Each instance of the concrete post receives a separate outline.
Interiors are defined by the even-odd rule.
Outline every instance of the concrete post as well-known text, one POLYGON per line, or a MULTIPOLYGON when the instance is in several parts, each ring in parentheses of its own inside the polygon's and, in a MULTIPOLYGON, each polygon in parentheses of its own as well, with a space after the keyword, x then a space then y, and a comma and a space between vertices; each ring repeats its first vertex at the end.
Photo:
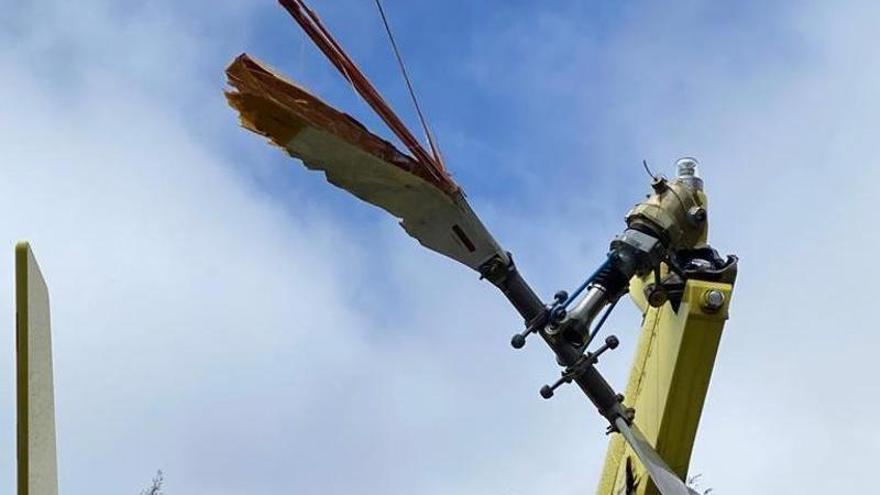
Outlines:
POLYGON ((17 451, 18 495, 58 495, 53 374, 48 291, 38 265, 27 242, 19 242, 15 250, 16 284, 16 372, 17 394, 17 451))

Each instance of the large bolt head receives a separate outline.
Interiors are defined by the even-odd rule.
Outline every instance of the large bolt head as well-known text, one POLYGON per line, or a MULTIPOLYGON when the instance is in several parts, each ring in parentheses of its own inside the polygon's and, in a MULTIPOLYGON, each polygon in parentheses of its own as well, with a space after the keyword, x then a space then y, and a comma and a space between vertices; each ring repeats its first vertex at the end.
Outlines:
POLYGON ((556 307, 551 311, 550 318, 553 323, 558 323, 562 321, 566 317, 567 313, 566 309, 562 307, 556 307))
POLYGON ((697 224, 701 224, 705 221, 707 217, 706 211, 703 207, 695 206, 689 209, 688 214, 693 223, 697 224))
POLYGON ((708 311, 713 312, 721 309, 725 301, 725 296, 721 291, 714 289, 709 289, 703 295, 703 308, 708 311))

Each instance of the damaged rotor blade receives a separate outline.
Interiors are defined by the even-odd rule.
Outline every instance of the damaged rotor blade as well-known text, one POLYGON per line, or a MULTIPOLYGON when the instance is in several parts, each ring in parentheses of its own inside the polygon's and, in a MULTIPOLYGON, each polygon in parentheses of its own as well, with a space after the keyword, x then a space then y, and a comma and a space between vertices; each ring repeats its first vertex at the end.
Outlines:
POLYGON ((633 450, 645 468, 657 488, 662 495, 700 495, 695 491, 689 488, 672 470, 660 456, 635 425, 630 425, 622 418, 618 417, 615 421, 615 426, 633 450))
POLYGON ((460 188, 447 174, 402 153, 390 143, 370 132, 352 117, 334 109, 298 85, 279 76, 267 67, 243 54, 232 62, 226 71, 231 90, 226 93, 229 104, 239 112, 242 126, 264 136, 296 158, 300 159, 307 168, 324 172, 328 181, 367 202, 382 208, 401 220, 401 226, 424 246, 462 263, 476 270, 490 258, 499 258, 506 262, 508 257, 469 206, 460 188))
POLYGON ((422 163, 431 171, 439 175, 445 175, 445 169, 441 158, 428 133, 433 155, 428 153, 386 102, 354 62, 347 54, 320 20, 315 12, 307 6, 303 0, 278 0, 328 59, 350 83, 353 87, 410 151, 417 160, 422 163))

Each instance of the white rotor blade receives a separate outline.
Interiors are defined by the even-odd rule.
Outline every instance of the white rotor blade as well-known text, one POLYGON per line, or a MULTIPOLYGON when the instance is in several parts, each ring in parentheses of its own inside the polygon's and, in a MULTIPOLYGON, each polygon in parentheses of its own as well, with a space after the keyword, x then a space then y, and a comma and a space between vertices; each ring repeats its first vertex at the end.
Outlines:
POLYGON ((360 199, 384 209, 399 219, 406 232, 426 247, 477 270, 489 259, 498 258, 505 262, 509 259, 505 250, 498 244, 468 204, 461 189, 446 172, 402 153, 390 143, 370 132, 352 117, 334 109, 298 85, 281 77, 265 66, 245 55, 240 55, 226 70, 232 90, 227 92, 228 101, 239 113, 243 127, 265 136, 292 156, 301 160, 307 168, 323 172, 330 183, 347 191, 360 199))

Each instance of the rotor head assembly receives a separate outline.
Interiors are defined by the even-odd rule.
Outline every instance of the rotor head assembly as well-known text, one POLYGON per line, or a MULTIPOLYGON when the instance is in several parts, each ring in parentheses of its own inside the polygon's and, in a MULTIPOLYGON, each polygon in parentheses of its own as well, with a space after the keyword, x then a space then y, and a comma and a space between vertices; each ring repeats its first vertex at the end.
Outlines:
MULTIPOLYGON (((519 272, 511 254, 499 244, 469 204, 463 190, 448 171, 421 112, 397 49, 398 61, 429 142, 428 149, 411 132, 303 0, 279 0, 294 20, 410 152, 406 154, 347 114, 332 107, 306 89, 243 53, 226 70, 230 88, 226 95, 245 128, 263 136, 311 169, 322 172, 328 182, 400 219, 400 226, 423 246, 467 266, 500 289, 525 322, 525 329, 511 338, 513 348, 523 348, 529 335, 536 334, 549 346, 563 370, 559 379, 541 389, 541 396, 550 399, 561 385, 574 383, 608 422, 609 432, 619 432, 632 447, 664 495, 691 495, 686 486, 661 459, 633 422, 635 413, 597 370, 600 356, 618 347, 620 340, 612 334, 593 350, 589 348, 620 298, 629 291, 631 282, 654 273, 654 285, 648 299, 654 307, 675 301, 675 291, 691 273, 702 272, 719 278, 735 266, 735 257, 725 264, 707 244, 707 203, 695 158, 678 159, 676 179, 670 180, 652 175, 651 193, 628 212, 624 231, 612 241, 606 258, 573 292, 558 291, 550 302, 545 304, 519 272)), ((719 310, 724 304, 723 297, 707 296, 703 306, 719 310)), ((377 2, 387 32, 394 42, 381 5, 377 2)))
POLYGON ((677 176, 673 181, 662 177, 654 177, 651 186, 654 192, 632 208, 626 215, 626 222, 629 228, 655 236, 670 250, 692 249, 704 246, 707 241, 708 224, 707 211, 707 198, 703 191, 703 182, 699 175, 699 164, 695 158, 686 157, 676 161, 677 176))

